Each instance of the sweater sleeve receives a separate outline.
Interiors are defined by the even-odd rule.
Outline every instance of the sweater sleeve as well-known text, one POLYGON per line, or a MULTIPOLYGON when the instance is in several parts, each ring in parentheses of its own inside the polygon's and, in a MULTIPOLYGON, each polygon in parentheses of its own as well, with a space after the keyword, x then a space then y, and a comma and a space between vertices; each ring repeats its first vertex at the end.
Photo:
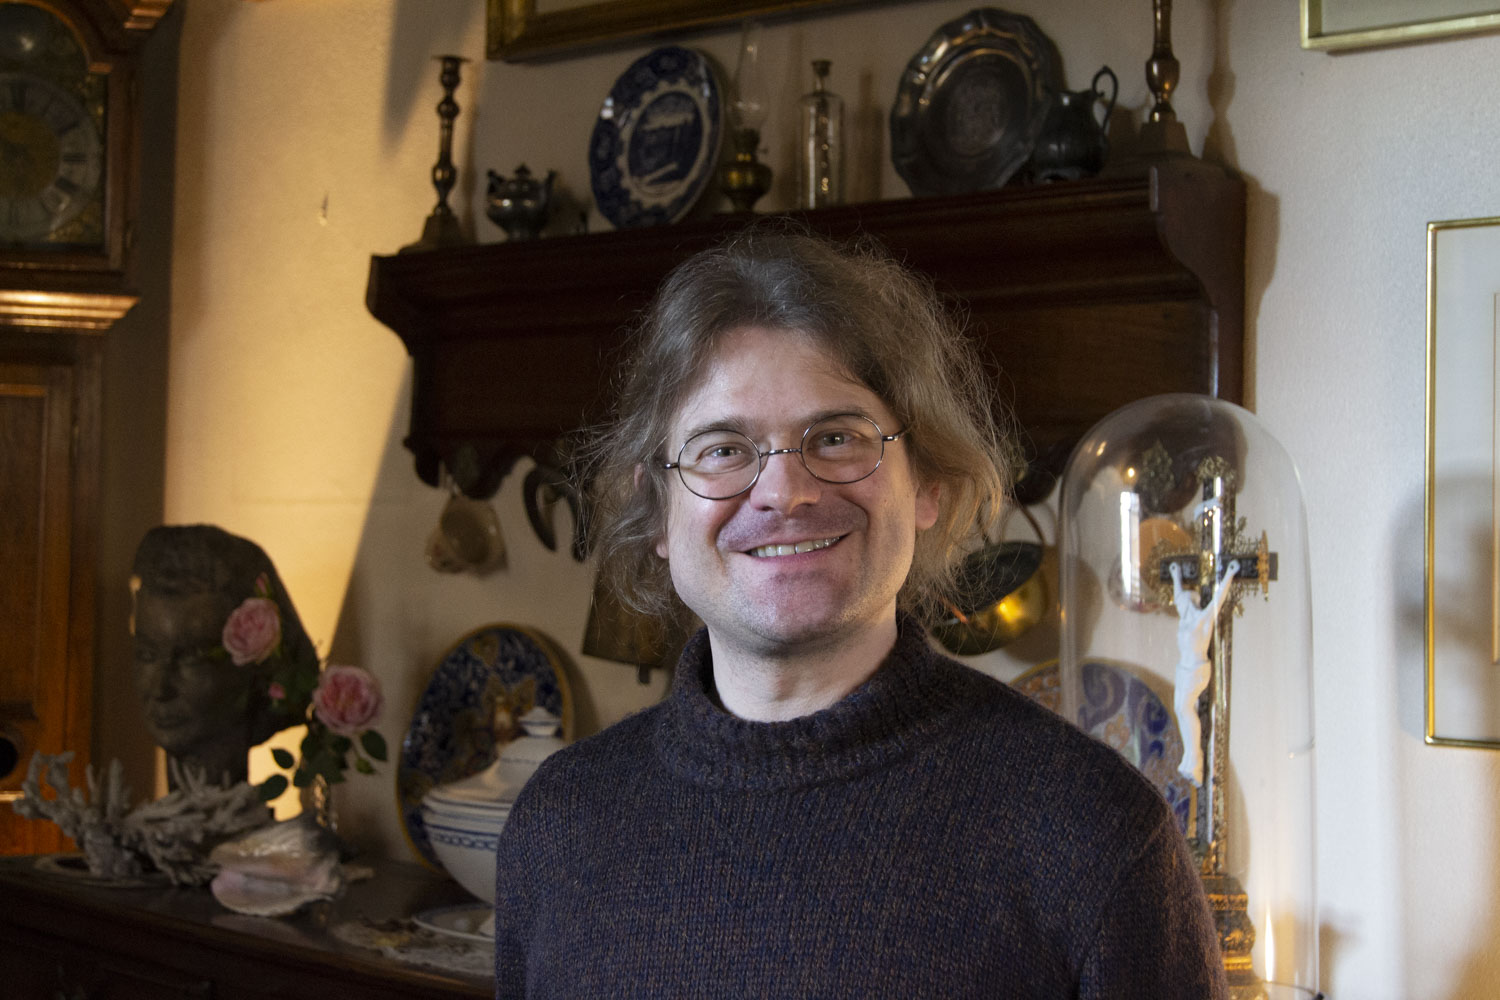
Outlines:
POLYGON ((1079 1000, 1228 1000, 1228 987, 1218 945, 1218 936, 1196 867, 1177 828, 1169 818, 1160 823, 1122 873, 1107 904, 1083 965, 1079 1000))
POLYGON ((536 883, 537 857, 530 845, 535 841, 536 811, 532 803, 535 798, 522 791, 498 839, 496 859, 495 928, 495 984, 497 1000, 523 1000, 526 993, 526 966, 528 946, 536 916, 533 890, 536 883))

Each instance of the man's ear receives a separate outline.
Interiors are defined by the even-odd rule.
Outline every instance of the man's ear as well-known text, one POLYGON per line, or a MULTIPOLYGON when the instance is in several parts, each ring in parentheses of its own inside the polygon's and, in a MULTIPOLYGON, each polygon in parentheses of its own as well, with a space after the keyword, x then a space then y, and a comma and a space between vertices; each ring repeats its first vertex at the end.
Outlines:
POLYGON ((916 527, 918 531, 930 529, 936 523, 940 509, 941 487, 938 483, 928 485, 919 485, 916 500, 916 527))
MULTIPOLYGON (((657 555, 665 561, 668 557, 667 541, 664 529, 654 541, 654 549, 657 555)), ((633 483, 634 487, 639 491, 645 478, 646 470, 643 463, 637 463, 634 468, 633 483)))

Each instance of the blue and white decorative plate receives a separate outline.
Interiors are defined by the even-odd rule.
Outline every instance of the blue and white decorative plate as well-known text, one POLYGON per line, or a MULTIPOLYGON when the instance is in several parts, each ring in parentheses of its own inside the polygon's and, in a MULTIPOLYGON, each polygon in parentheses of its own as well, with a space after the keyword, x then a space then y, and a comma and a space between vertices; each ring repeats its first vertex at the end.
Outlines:
MULTIPOLYGON (((1090 659, 1081 664, 1082 692, 1078 724, 1082 729, 1114 748, 1158 787, 1172 809, 1181 830, 1186 831, 1193 786, 1176 771, 1184 753, 1182 740, 1171 710, 1148 684, 1122 665, 1090 659)), ((1025 672, 1012 683, 1035 701, 1056 712, 1061 712, 1060 674, 1058 660, 1050 660, 1025 672)))
POLYGON ((676 45, 656 48, 634 62, 615 82, 602 106, 590 140, 588 157, 593 197, 601 214, 620 229, 676 222, 689 212, 714 176, 723 132, 721 91, 710 64, 701 53, 676 45))
POLYGON ((472 631, 452 646, 437 664, 420 698, 402 745, 396 773, 396 796, 405 835, 417 856, 437 871, 443 871, 425 830, 421 807, 423 797, 434 787, 474 774, 495 761, 499 748, 521 734, 518 718, 538 705, 560 718, 563 738, 573 738, 572 702, 559 650, 541 633, 515 625, 491 624, 472 631))

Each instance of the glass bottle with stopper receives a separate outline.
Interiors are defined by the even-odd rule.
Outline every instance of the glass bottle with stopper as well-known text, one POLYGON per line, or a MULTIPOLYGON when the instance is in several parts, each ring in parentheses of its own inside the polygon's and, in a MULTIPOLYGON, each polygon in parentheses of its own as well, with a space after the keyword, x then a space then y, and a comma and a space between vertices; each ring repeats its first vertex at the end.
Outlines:
POLYGON ((831 65, 829 60, 820 59, 812 62, 815 80, 813 91, 803 96, 799 103, 799 163, 797 205, 802 208, 817 208, 841 204, 844 199, 843 124, 843 100, 827 89, 826 81, 831 65))

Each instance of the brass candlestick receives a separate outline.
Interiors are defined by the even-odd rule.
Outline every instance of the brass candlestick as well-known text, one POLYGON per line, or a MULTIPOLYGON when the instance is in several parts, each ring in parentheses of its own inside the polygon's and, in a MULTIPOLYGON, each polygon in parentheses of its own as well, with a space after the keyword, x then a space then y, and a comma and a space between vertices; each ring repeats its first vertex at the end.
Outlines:
POLYGON ((454 99, 454 93, 460 81, 460 66, 468 60, 460 56, 445 55, 436 57, 441 63, 439 81, 445 94, 437 106, 440 123, 440 141, 439 156, 431 172, 432 182, 438 194, 438 201, 425 223, 421 239, 402 248, 402 252, 436 249, 442 247, 460 245, 466 242, 457 218, 447 203, 447 199, 456 181, 457 172, 452 159, 453 124, 461 108, 454 99))
POLYGON ((1184 125, 1177 120, 1170 98, 1179 81, 1180 65, 1171 48, 1171 0, 1153 0, 1154 28, 1153 50, 1145 66, 1148 86, 1154 96, 1154 103, 1140 132, 1140 150, 1148 155, 1191 155, 1184 125))

